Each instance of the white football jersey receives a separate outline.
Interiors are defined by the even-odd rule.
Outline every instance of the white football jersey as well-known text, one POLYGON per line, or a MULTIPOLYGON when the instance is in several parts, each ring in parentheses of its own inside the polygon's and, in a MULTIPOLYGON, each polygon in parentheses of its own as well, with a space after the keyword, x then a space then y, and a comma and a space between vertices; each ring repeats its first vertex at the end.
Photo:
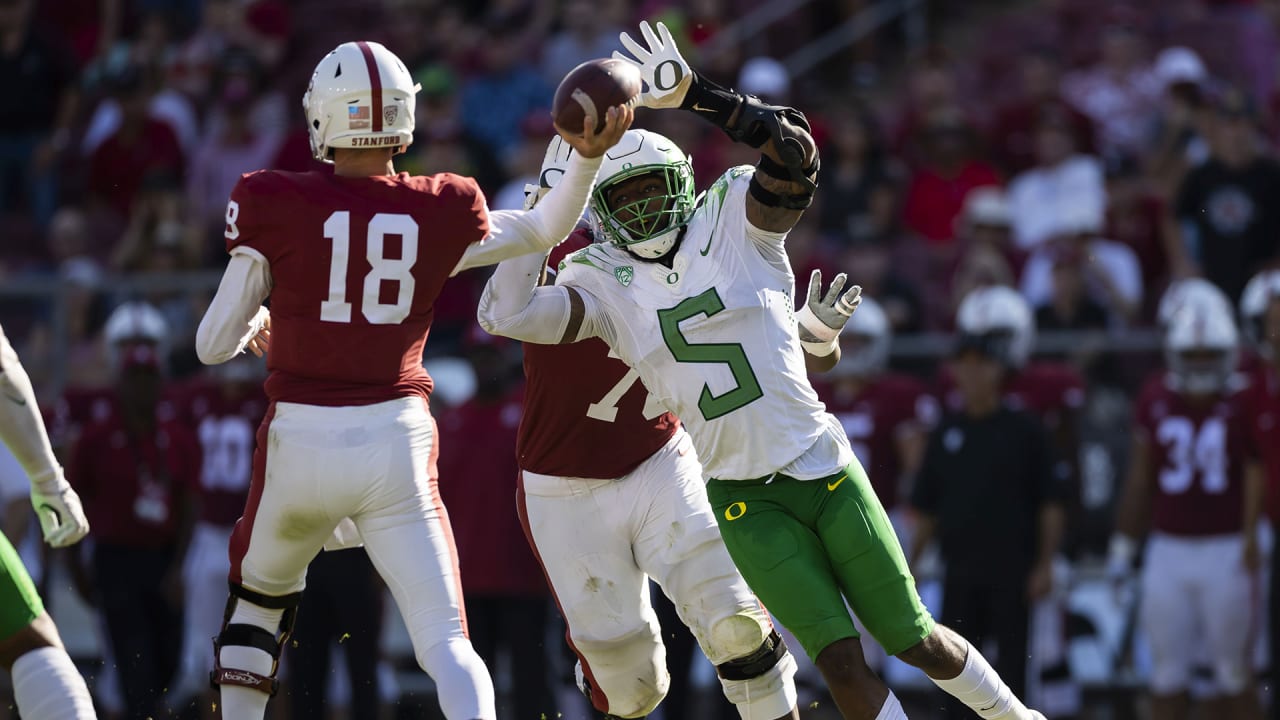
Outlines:
POLYGON ((585 290, 588 320, 584 325, 604 337, 621 359, 637 371, 648 391, 680 418, 693 439, 707 477, 730 480, 758 478, 780 471, 808 478, 831 474, 853 459, 845 439, 808 380, 794 313, 794 278, 783 244, 785 233, 769 233, 749 226, 745 214, 745 198, 753 167, 733 167, 717 180, 693 215, 670 268, 661 263, 642 261, 611 244, 596 244, 572 254, 561 263, 557 283, 585 290), (828 443, 816 465, 806 453, 825 435, 845 440, 828 443))

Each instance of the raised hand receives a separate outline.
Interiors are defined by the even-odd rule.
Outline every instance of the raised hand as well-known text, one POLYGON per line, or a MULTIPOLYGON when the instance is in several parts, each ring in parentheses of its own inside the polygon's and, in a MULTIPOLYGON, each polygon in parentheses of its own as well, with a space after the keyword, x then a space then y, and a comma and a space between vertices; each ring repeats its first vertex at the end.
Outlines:
POLYGON ((640 23, 640 32, 644 40, 643 44, 634 39, 626 32, 620 33, 619 39, 631 56, 615 50, 612 57, 631 63, 640 69, 646 88, 638 98, 638 105, 651 108, 679 108, 684 100, 694 76, 692 69, 682 56, 673 37, 664 23, 658 22, 655 31, 646 20, 640 23))
POLYGON ((609 108, 605 115, 604 127, 597 129, 589 116, 584 121, 584 130, 582 135, 571 134, 557 125, 556 129, 560 136, 583 158, 596 158, 602 156, 606 150, 616 144, 630 127, 634 117, 634 110, 627 106, 615 106, 609 108))

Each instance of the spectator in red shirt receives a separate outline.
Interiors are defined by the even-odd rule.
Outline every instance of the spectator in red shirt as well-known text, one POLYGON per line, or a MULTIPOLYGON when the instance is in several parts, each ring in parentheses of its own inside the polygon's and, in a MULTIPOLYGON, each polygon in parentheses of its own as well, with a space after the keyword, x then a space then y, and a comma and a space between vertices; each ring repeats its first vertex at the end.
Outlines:
POLYGON ((76 446, 71 463, 75 487, 83 499, 95 541, 88 571, 92 583, 86 599, 100 610, 107 627, 111 653, 117 665, 128 718, 160 717, 164 710, 164 695, 179 664, 182 640, 182 567, 195 519, 194 494, 198 486, 201 461, 199 447, 187 427, 159 414, 163 384, 158 348, 151 343, 136 343, 122 347, 114 411, 86 429, 76 446))
POLYGON ((999 176, 989 164, 975 157, 973 132, 957 107, 940 109, 929 119, 923 139, 924 163, 911 180, 906 194, 903 215, 904 223, 934 247, 949 244, 954 238, 955 219, 960 213, 966 196, 974 188, 1001 184, 999 176))
POLYGON ((89 159, 88 188, 92 198, 124 218, 128 218, 133 208, 133 202, 147 176, 152 173, 166 173, 174 177, 182 177, 183 159, 180 145, 172 129, 165 122, 148 117, 149 93, 141 70, 136 67, 127 67, 115 73, 108 83, 121 107, 122 117, 120 127, 94 150, 89 159))
POLYGON ((498 699, 498 711, 555 717, 556 709, 547 674, 552 655, 544 645, 550 617, 550 600, 542 571, 529 548, 516 513, 516 484, 519 471, 514 450, 522 411, 522 387, 517 384, 514 366, 499 339, 491 339, 477 328, 467 339, 485 338, 472 344, 468 356, 478 379, 476 394, 463 404, 438 413, 440 492, 452 522, 463 579, 462 583, 472 644, 490 668, 495 668, 500 654, 508 656, 513 670, 513 696, 505 701, 498 699))

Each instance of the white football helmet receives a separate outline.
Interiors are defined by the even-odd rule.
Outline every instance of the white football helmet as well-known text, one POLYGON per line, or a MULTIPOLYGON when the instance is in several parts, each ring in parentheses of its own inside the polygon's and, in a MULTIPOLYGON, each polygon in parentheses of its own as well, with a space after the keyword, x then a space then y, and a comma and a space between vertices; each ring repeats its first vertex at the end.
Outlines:
POLYGON ((589 217, 596 237, 625 248, 640 257, 651 259, 659 258, 673 247, 681 229, 689 222, 696 206, 692 168, 687 156, 675 143, 662 135, 644 130, 631 129, 627 131, 618 143, 605 153, 589 206, 589 217), (635 200, 617 208, 610 208, 607 200, 609 189, 621 182, 646 173, 661 173, 667 188, 660 210, 638 211, 646 207, 646 199, 635 200), (631 217, 623 221, 618 218, 619 211, 630 211, 631 217))
POLYGON ((1238 333, 1231 312, 1214 303, 1194 303, 1185 305, 1176 311, 1168 326, 1164 342, 1166 361, 1174 389, 1180 392, 1195 394, 1213 394, 1226 390, 1236 366, 1238 351, 1238 333))
POLYGON ((1034 319, 1029 305, 1019 292, 1006 286, 987 286, 974 289, 965 297, 958 308, 956 320, 957 330, 963 334, 981 336, 1003 336, 1004 340, 999 351, 1000 359, 1010 368, 1022 368, 1030 357, 1035 335, 1034 319))
POLYGON ((1157 309, 1157 322, 1163 328, 1167 329, 1176 313, 1185 305, 1213 305, 1231 315, 1232 311, 1231 301, 1217 286, 1205 279, 1193 277, 1175 281, 1169 285, 1160 299, 1157 309))
POLYGON ((399 58, 377 42, 360 41, 341 44, 322 59, 314 71, 308 88, 302 99, 313 155, 317 160, 333 163, 331 148, 403 148, 412 143, 415 124, 416 94, 420 88, 399 58))
POLYGON ((880 372, 887 364, 892 337, 892 328, 885 313, 876 301, 864 295, 860 305, 847 322, 841 335, 843 347, 841 359, 831 373, 843 376, 864 377, 880 372), (857 348, 847 347, 845 341, 856 338, 861 342, 857 348))
POLYGON ((1280 270, 1266 270, 1255 275, 1245 287, 1240 300, 1240 317, 1245 336, 1264 353, 1270 353, 1270 342, 1264 342, 1264 322, 1266 313, 1271 302, 1280 298, 1280 270))
POLYGON ((113 311, 105 323, 104 337, 109 345, 114 346, 128 342, 147 342, 158 345, 164 343, 168 336, 167 322, 161 313, 151 304, 141 301, 130 301, 122 304, 113 311))
POLYGON ((113 368, 120 368, 120 352, 122 346, 137 343, 146 343, 155 346, 157 355, 162 358, 168 355, 168 324, 163 315, 151 304, 141 301, 128 301, 115 308, 104 325, 103 335, 107 345, 108 360, 113 368))

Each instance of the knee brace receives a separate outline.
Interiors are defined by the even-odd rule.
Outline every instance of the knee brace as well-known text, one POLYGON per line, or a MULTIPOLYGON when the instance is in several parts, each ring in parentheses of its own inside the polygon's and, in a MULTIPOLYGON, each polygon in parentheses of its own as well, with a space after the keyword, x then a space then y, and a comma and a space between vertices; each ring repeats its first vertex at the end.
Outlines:
POLYGON ((744 720, 771 719, 787 714, 797 703, 797 694, 793 680, 797 667, 794 659, 787 650, 785 643, 776 631, 770 630, 766 639, 750 652, 716 666, 726 698, 738 708, 740 715, 744 720))
POLYGON ((670 676, 666 667, 665 652, 655 628, 646 625, 642 630, 617 640, 600 642, 575 640, 575 646, 581 658, 575 670, 579 687, 590 698, 595 709, 619 718, 642 718, 652 712, 665 697, 670 685, 670 676), (587 679, 582 663, 587 664, 592 676, 587 679))
POLYGON ((220 685, 234 685, 252 688, 274 697, 278 689, 277 676, 281 651, 292 633, 302 592, 281 596, 268 596, 247 589, 232 582, 221 631, 213 640, 214 652, 214 668, 210 675, 210 685, 216 691, 220 685), (273 660, 271 673, 265 676, 250 671, 232 668, 224 668, 221 663, 220 651, 223 646, 236 646, 256 648, 269 654, 273 660), (230 622, 237 604, 241 599, 261 608, 284 611, 279 627, 275 633, 255 625, 230 622))

